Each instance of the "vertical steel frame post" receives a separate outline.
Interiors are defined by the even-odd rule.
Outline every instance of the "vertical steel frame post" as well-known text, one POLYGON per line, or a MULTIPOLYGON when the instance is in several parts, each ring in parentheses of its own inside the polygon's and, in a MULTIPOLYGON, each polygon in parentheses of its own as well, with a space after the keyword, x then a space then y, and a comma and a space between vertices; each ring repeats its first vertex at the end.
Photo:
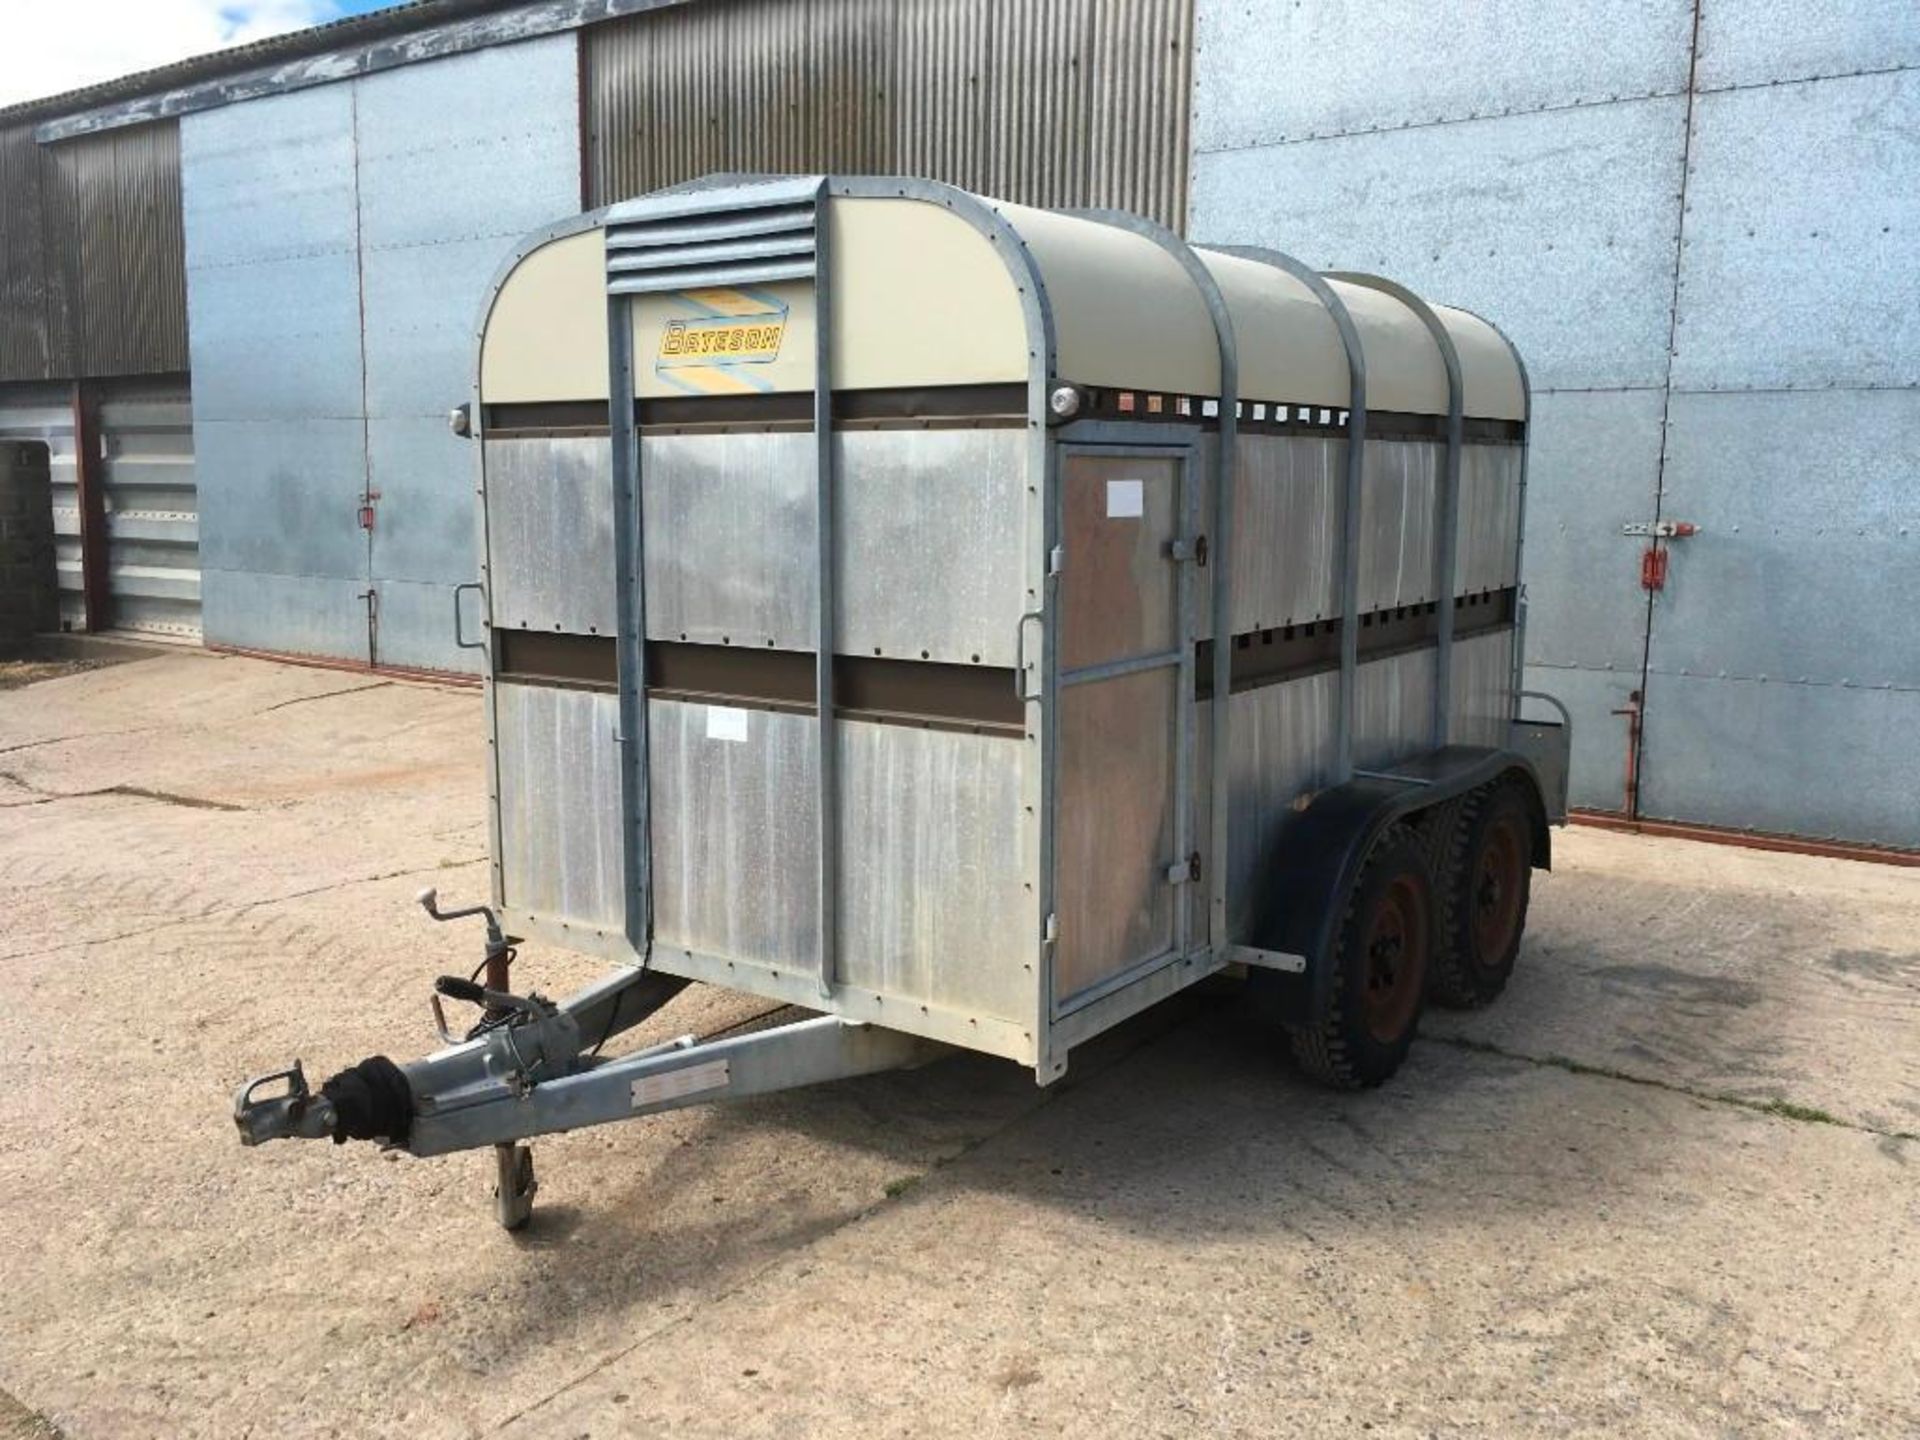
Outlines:
POLYGON ((1515 522, 1514 585, 1516 597, 1513 648, 1511 670, 1510 719, 1518 719, 1524 687, 1524 656, 1527 610, 1523 568, 1529 457, 1531 446, 1532 398, 1530 376, 1523 356, 1499 326, 1474 312, 1463 311, 1484 323, 1498 336, 1513 358, 1522 387, 1522 419, 1521 454, 1515 522))
POLYGON ((1358 626, 1360 531, 1367 430, 1367 379, 1364 349, 1349 310, 1322 276, 1291 255, 1262 246, 1224 245, 1208 248, 1271 266, 1306 286, 1329 313, 1344 348, 1348 366, 1347 449, 1338 544, 1340 560, 1340 662, 1333 784, 1346 783, 1353 775, 1353 733, 1357 710, 1358 626))
POLYGON ((815 193, 814 268, 814 405, 817 604, 815 622, 817 745, 817 830, 818 984, 823 997, 831 994, 837 964, 839 844, 840 837, 837 736, 834 714, 835 598, 835 444, 832 420, 831 331, 832 320, 831 265, 827 184, 823 177, 815 193))
POLYGON ((1427 301, 1397 283, 1374 275, 1356 272, 1330 272, 1328 277, 1386 294, 1413 312, 1428 330, 1442 358, 1448 385, 1446 448, 1441 482, 1436 498, 1434 581, 1436 596, 1436 654, 1430 742, 1437 748, 1446 745, 1450 737, 1452 658, 1455 612, 1455 583, 1464 400, 1462 371, 1451 335, 1427 301))
POLYGON ((642 444, 637 425, 632 347, 633 301, 630 294, 608 295, 609 354, 609 440, 611 445, 616 582, 617 664, 621 770, 623 877, 626 891, 625 930, 629 945, 640 958, 648 954, 653 926, 651 879, 650 760, 647 729, 645 642, 644 527, 641 481, 642 444))
POLYGON ((95 396, 85 381, 73 381, 70 394, 81 561, 84 629, 91 634, 109 627, 111 598, 106 514, 95 396))

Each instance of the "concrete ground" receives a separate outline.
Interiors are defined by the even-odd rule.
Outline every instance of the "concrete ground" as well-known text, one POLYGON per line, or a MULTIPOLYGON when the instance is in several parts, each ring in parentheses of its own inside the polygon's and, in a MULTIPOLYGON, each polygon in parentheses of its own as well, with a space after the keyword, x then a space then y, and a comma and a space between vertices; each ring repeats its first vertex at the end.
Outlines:
MULTIPOLYGON (((1432 1014, 1406 1072, 1381 1093, 1335 1096, 1300 1081, 1224 998, 1192 1000, 1103 1042, 1047 1093, 1007 1065, 975 1059, 539 1142, 539 1216, 518 1242, 492 1226, 483 1156, 426 1161, 308 1143, 243 1152, 227 1117, 235 1082, 300 1054, 321 1075, 367 1054, 428 1048, 427 982, 477 958, 475 932, 427 924, 410 900, 424 883, 459 901, 485 888, 481 717, 476 693, 182 652, 0 693, 0 1435, 137 1436, 1135 1436, 1916 1435, 1920 1419, 1920 871, 1574 830, 1558 835, 1558 870, 1537 880, 1530 940, 1509 995, 1484 1014, 1432 1014)), ((647 1034, 710 1029, 760 1013, 762 1002, 708 990, 685 994, 647 1034)), ((562 992, 596 967, 530 949, 518 976, 562 992)))

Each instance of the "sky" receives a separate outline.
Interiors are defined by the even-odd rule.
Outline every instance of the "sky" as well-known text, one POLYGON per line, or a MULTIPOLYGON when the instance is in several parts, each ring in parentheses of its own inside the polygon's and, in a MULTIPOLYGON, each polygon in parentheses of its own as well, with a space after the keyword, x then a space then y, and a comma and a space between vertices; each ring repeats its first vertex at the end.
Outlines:
POLYGON ((227 47, 384 7, 393 0, 0 0, 0 106, 53 94, 227 47))

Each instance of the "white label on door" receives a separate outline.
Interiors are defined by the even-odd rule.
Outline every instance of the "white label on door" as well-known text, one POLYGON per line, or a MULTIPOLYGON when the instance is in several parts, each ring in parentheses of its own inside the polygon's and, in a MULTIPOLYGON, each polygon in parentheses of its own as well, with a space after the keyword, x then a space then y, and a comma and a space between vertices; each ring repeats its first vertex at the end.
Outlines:
POLYGON ((1144 480, 1136 478, 1108 480, 1106 488, 1106 514, 1108 518, 1135 518, 1144 516, 1144 480))
POLYGON ((733 707, 709 706, 706 713, 706 735, 708 739, 743 743, 748 737, 748 713, 745 709, 733 707))

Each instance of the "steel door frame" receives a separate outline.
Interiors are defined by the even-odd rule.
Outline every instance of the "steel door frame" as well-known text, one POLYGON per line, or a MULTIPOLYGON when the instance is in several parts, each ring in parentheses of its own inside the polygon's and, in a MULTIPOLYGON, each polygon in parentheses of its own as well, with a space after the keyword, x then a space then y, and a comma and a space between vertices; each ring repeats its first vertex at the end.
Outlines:
MULTIPOLYGON (((1166 668, 1177 669, 1175 708, 1173 865, 1194 852, 1196 616, 1193 601, 1193 554, 1197 533, 1199 436, 1163 443, 1146 442, 1135 435, 1109 441, 1093 438, 1066 439, 1054 445, 1056 480, 1048 501, 1054 533, 1064 547, 1067 462, 1076 456, 1115 459, 1177 460, 1174 543, 1184 548, 1166 556, 1175 569, 1174 649, 1071 669, 1061 668, 1059 590, 1073 557, 1068 550, 1049 566, 1046 627, 1046 723, 1052 767, 1057 770, 1062 760, 1058 737, 1060 699, 1064 689, 1166 668)), ((1192 878, 1175 885, 1172 946, 1064 997, 1058 991, 1057 965, 1045 966, 1045 1007, 1049 1021, 1059 1021, 1193 954, 1192 878)), ((1045 826, 1055 837, 1061 832, 1057 775, 1047 786, 1045 826)), ((1055 901, 1062 885, 1057 841, 1048 858, 1055 901)))

